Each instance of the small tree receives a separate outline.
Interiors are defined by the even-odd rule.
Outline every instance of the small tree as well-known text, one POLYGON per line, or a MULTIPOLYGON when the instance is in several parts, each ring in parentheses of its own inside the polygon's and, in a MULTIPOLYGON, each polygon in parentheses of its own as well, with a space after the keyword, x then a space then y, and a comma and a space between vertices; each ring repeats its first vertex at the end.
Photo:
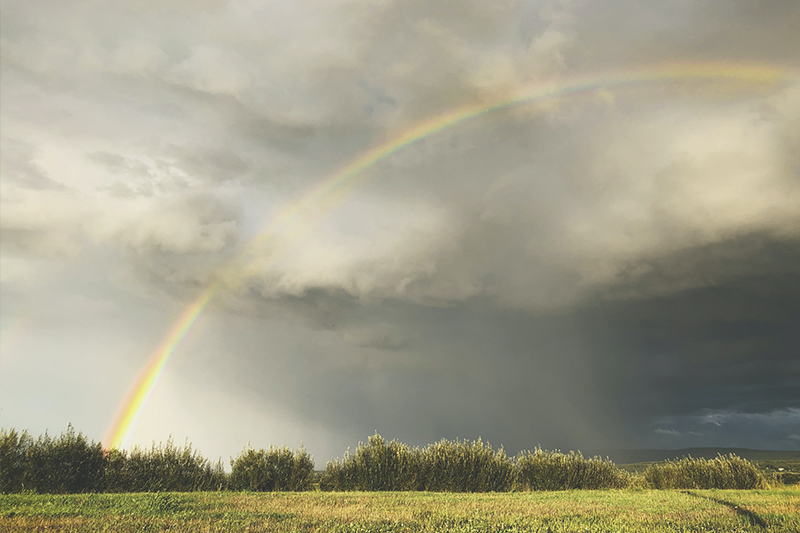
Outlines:
POLYGON ((572 452, 568 454, 545 451, 538 447, 533 451, 521 452, 517 459, 517 485, 519 489, 536 491, 541 490, 550 491, 554 490, 624 488, 630 486, 631 480, 630 474, 618 468, 609 460, 604 460, 600 457, 586 458, 580 453, 572 452))
POLYGON ((645 472, 644 477, 649 486, 659 489, 757 489, 766 487, 766 481, 763 476, 753 464, 748 461, 733 454, 722 455, 710 460, 687 457, 677 461, 667 461, 657 464, 650 465, 645 472))
POLYGON ((33 444, 33 440, 27 432, 18 433, 12 428, 7 431, 0 428, 0 493, 6 493, 19 492, 25 489, 25 478, 28 453, 33 444))
POLYGON ((312 486, 314 469, 313 460, 303 446, 295 452, 286 447, 279 448, 272 445, 268 451, 263 449, 255 450, 247 448, 241 452, 237 458, 231 460, 232 470, 230 477, 230 488, 236 490, 263 491, 305 491, 310 490, 312 486))
POLYGON ((46 433, 28 446, 25 461, 25 472, 23 478, 24 488, 44 493, 61 493, 94 492, 103 490, 104 454, 100 443, 89 442, 83 434, 75 431, 71 423, 65 432, 58 438, 52 438, 46 433))
POLYGON ((128 492, 195 491, 225 489, 226 481, 221 462, 214 464, 204 457, 187 442, 182 448, 175 446, 171 438, 164 444, 152 444, 150 450, 136 447, 129 453, 116 458, 119 462, 119 471, 115 473, 119 489, 128 492))

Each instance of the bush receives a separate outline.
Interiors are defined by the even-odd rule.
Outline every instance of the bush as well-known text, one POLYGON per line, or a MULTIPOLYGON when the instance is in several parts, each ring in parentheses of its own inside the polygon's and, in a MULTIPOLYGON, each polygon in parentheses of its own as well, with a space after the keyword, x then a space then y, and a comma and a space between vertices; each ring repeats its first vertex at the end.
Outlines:
POLYGON ((452 441, 443 440, 427 447, 422 453, 421 490, 455 492, 502 492, 512 490, 515 479, 515 471, 514 464, 506 455, 502 447, 496 452, 479 439, 470 443, 466 441, 452 441))
POLYGON ((104 454, 100 443, 91 442, 80 432, 76 433, 70 423, 66 432, 56 439, 52 439, 46 434, 38 439, 35 446, 29 451, 29 472, 34 479, 32 484, 39 492, 58 493, 95 492, 102 490, 104 463, 104 454))
POLYGON ((785 485, 793 485, 800 484, 800 472, 779 472, 775 474, 775 480, 779 483, 785 485))
POLYGON ((27 459, 29 451, 33 444, 33 440, 26 432, 18 433, 12 427, 9 431, 0 428, 0 493, 6 493, 19 492, 25 489, 25 476, 27 469, 27 459))
POLYGON ((763 476, 753 464, 748 461, 733 454, 729 455, 720 455, 716 458, 711 460, 688 457, 677 461, 668 461, 648 466, 644 474, 645 480, 654 489, 753 489, 766 488, 767 484, 763 476))
POLYGON ((502 448, 496 452, 479 440, 471 443, 459 441, 452 442, 444 440, 420 450, 395 441, 386 442, 379 434, 369 437, 367 445, 360 443, 354 455, 346 453, 342 461, 334 460, 328 463, 320 484, 321 490, 347 491, 352 490, 375 491, 411 491, 418 490, 460 492, 508 491, 513 487, 514 465, 506 456, 502 448))
POLYGON ((261 449, 256 451, 251 448, 244 449, 235 460, 231 460, 232 470, 229 482, 229 487, 234 490, 265 491, 306 491, 312 488, 314 469, 313 460, 303 447, 294 452, 287 448, 270 447, 268 451, 261 449))
POLYGON ((335 459, 329 462, 320 482, 320 490, 345 491, 357 490, 372 491, 385 491, 418 490, 419 453, 417 449, 412 450, 406 445, 393 440, 387 443, 378 433, 369 438, 367 444, 359 443, 355 455, 350 455, 348 450, 341 462, 335 459))
POLYGON ((24 490, 31 490, 43 493, 65 493, 102 491, 103 485, 104 455, 100 444, 88 441, 86 437, 69 425, 66 432, 56 439, 52 438, 46 433, 34 441, 26 432, 19 434, 13 429, 0 433, 0 486, 3 492, 16 492, 24 490))
POLYGON ((227 487, 227 481, 221 462, 213 464, 192 448, 191 444, 186 443, 183 448, 176 447, 170 438, 166 444, 153 444, 149 450, 136 447, 129 453, 124 451, 114 450, 106 452, 106 460, 107 464, 105 489, 110 492, 131 492, 198 491, 221 490, 227 487))
MULTIPOLYGON (((423 449, 413 448, 396 441, 387 441, 376 433, 352 455, 347 451, 341 461, 331 460, 319 478, 320 490, 488 492, 519 490, 617 489, 631 487, 663 489, 765 489, 768 483, 752 463, 732 454, 710 460, 689 458, 650 465, 642 476, 635 476, 617 468, 611 461, 596 457, 588 459, 577 453, 546 452, 539 448, 519 454, 515 459, 508 458, 502 447, 496 451, 481 441, 440 441, 423 449)), ((0 492, 7 493, 29 490, 45 493, 199 491, 231 489, 257 491, 310 491, 315 481, 313 460, 303 447, 295 452, 285 447, 254 450, 248 447, 231 461, 232 473, 226 476, 221 462, 212 463, 187 444, 177 448, 171 440, 147 449, 136 447, 132 451, 104 450, 70 425, 60 437, 52 438, 46 433, 35 440, 26 432, 0 429, 0 492)), ((800 474, 783 472, 773 475, 772 482, 789 484, 799 482, 800 474)))
POLYGON ((596 457, 589 459, 585 458, 579 453, 572 452, 565 454, 558 452, 547 452, 537 447, 534 451, 522 452, 517 459, 517 486, 518 490, 543 491, 549 491, 579 489, 616 489, 629 487, 631 483, 631 475, 615 466, 611 461, 596 457))

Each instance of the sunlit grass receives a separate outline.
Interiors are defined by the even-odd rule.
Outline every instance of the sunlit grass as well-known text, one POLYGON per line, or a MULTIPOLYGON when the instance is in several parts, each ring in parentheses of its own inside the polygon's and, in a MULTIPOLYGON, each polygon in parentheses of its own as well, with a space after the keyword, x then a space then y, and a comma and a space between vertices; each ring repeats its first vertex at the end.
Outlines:
POLYGON ((466 494, 457 493, 402 492, 208 493, 108 494, 45 495, 19 494, 0 496, 0 531, 136 531, 234 531, 320 532, 324 531, 451 532, 652 532, 781 532, 800 531, 800 488, 753 491, 703 490, 682 491, 666 490, 618 490, 466 494))

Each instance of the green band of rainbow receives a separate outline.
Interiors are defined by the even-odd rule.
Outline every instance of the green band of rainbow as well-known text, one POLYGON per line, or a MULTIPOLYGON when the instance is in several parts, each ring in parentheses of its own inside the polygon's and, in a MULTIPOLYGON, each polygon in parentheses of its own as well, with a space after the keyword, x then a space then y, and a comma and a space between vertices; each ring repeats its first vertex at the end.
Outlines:
MULTIPOLYGON (((477 103, 456 108, 419 123, 396 137, 361 154, 295 203, 281 211, 268 226, 251 241, 245 250, 252 250, 276 232, 311 217, 341 198, 365 175, 364 171, 396 152, 423 139, 476 117, 512 106, 591 94, 597 90, 659 83, 691 81, 722 82, 772 87, 798 80, 798 73, 785 68, 765 65, 747 65, 727 63, 707 64, 671 64, 625 72, 580 78, 529 87, 491 103, 477 103)), ((103 441, 108 449, 113 449, 123 446, 145 405, 146 401, 175 351, 215 296, 229 285, 216 281, 207 286, 183 312, 159 347, 152 355, 132 386, 112 422, 103 441)), ((239 278, 247 278, 247 265, 240 254, 223 269, 228 273, 240 271, 239 278)))

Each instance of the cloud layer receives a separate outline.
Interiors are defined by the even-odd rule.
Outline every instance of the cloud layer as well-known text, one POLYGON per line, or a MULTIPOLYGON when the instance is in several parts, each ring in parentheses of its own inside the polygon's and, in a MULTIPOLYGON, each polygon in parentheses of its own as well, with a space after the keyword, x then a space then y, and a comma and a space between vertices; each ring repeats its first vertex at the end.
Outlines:
MULTIPOLYGON (((0 224, 4 323, 28 316, 26 333, 4 326, 3 357, 6 389, 53 362, 102 360, 117 341, 123 348, 106 367, 96 394, 109 402, 87 426, 98 438, 133 375, 169 328, 169 321, 206 283, 221 276, 229 283, 165 377, 173 391, 154 397, 137 436, 143 443, 165 431, 207 434, 222 417, 232 440, 254 426, 258 437, 301 440, 305 431, 321 440, 317 454, 330 456, 375 430, 412 442, 481 435, 512 449, 541 445, 569 447, 723 445, 797 447, 800 369, 794 361, 800 304, 800 84, 797 80, 800 9, 795 2, 772 2, 755 10, 750 2, 673 2, 666 6, 643 6, 638 2, 445 1, 272 3, 261 7, 229 2, 23 2, 11 0, 2 7, 2 95, 0 102, 0 224), (356 156, 431 117, 466 104, 494 101, 524 86, 555 83, 594 73, 629 72, 668 62, 685 64, 774 65, 788 74, 779 85, 679 80, 634 87, 603 87, 586 97, 495 111, 417 142, 367 169, 359 185, 247 253, 242 250, 272 219, 356 156), (78 342, 83 319, 120 337, 78 342), (210 415, 179 422, 194 397, 210 415), (251 415, 224 419, 222 403, 251 415), (58 343, 36 343, 49 326, 58 343), (771 428, 758 438, 747 435, 754 427, 771 428), (260 427, 251 419, 268 412, 260 427)), ((60 417, 30 423, 39 388, 4 393, 4 425, 61 425, 60 417), (29 398, 11 409, 14 394, 29 398)), ((75 412, 88 400, 68 387, 62 392, 75 412)), ((74 372, 75 389, 86 389, 97 378, 74 372)))

